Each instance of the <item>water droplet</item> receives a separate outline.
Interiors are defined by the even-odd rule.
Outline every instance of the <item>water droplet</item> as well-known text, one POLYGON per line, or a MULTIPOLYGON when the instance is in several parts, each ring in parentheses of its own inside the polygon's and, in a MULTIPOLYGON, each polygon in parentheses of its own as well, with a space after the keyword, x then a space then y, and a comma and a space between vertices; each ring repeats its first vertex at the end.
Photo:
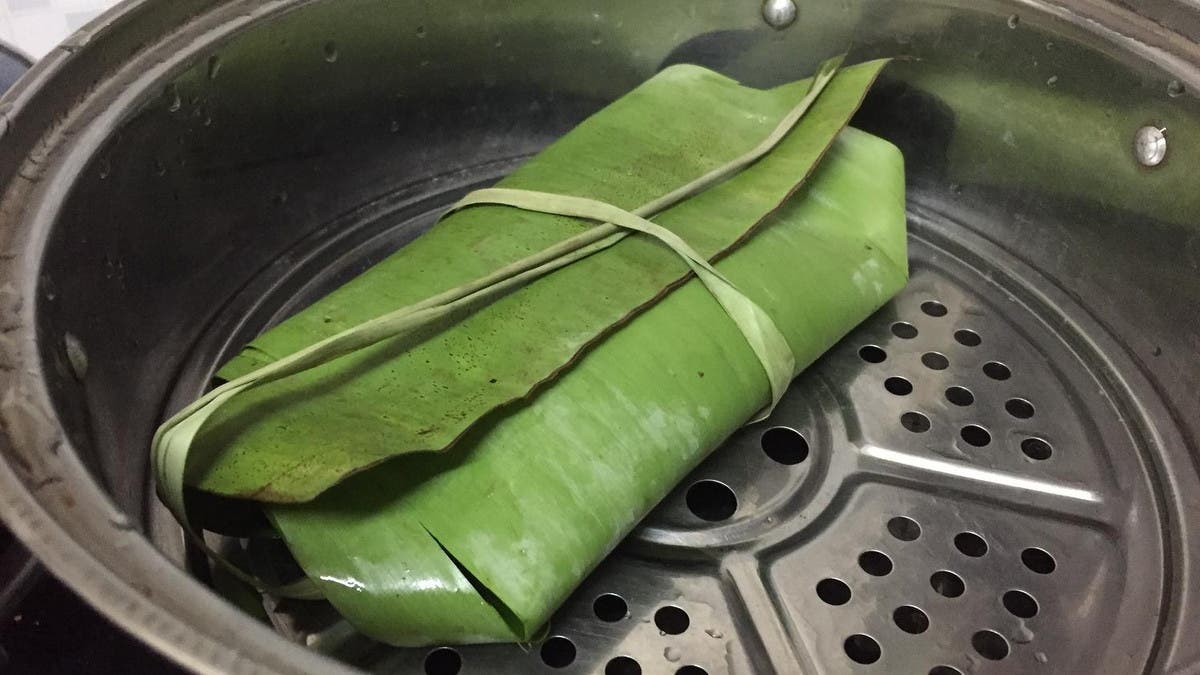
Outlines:
MULTIPOLYGON (((280 206, 284 204, 288 201, 289 196, 286 191, 280 191, 273 197, 273 201, 275 205, 280 206)), ((326 321, 329 322, 329 317, 326 317, 326 321)))
POLYGON ((221 67, 221 61, 218 55, 214 55, 210 56, 207 62, 207 76, 209 80, 214 80, 217 76, 221 67))
POLYGON ((1018 27, 1020 20, 1019 16, 1015 14, 1009 16, 1007 20, 1007 24, 1010 29, 1014 29, 1018 27))
POLYGON ((415 32, 416 36, 417 37, 422 39, 426 37, 426 28, 422 25, 418 25, 415 32))
POLYGON ((332 63, 337 62, 339 54, 337 46, 334 41, 327 41, 323 47, 324 57, 327 62, 332 63))
POLYGON ((1047 663, 1048 659, 1045 653, 1040 651, 1035 653, 1035 659, 1040 663, 1047 663))
POLYGON ((98 165, 98 173, 101 180, 105 179, 110 175, 111 169, 110 162, 105 158, 100 158, 98 165))
POLYGON ((179 111, 182 106, 182 101, 175 84, 169 84, 164 91, 164 95, 168 102, 168 111, 173 113, 179 111))
POLYGON ((85 378, 88 368, 88 357, 82 343, 77 337, 67 332, 64 336, 64 347, 70 367, 77 380, 81 381, 85 378))
POLYGON ((590 41, 592 45, 598 46, 602 44, 603 39, 598 31, 593 33, 590 41))
POLYGON ((1184 86, 1178 79, 1172 79, 1167 85, 1167 95, 1173 98, 1181 96, 1185 90, 1184 86))
POLYGON ((154 173, 158 176, 163 176, 166 172, 166 168, 164 164, 161 160, 156 159, 153 165, 154 173))
POLYGON ((1057 83, 1058 79, 1058 76, 1054 75, 1047 79, 1046 84, 1049 86, 1053 86, 1057 83))
POLYGON ((392 119, 389 124, 389 131, 392 133, 397 133, 400 129, 400 124, 398 120, 392 119))
POLYGON ((668 661, 673 663, 679 661, 682 657, 682 652, 679 648, 671 646, 664 649, 664 658, 668 661))
POLYGON ((1034 633, 1022 622, 1016 631, 1011 635, 1013 642, 1020 644, 1027 644, 1033 640, 1034 633))
POLYGON ((711 638, 718 639, 722 639, 724 636, 723 632, 717 629, 713 628, 705 629, 705 633, 709 635, 711 638))
POLYGON ((503 47, 503 41, 501 37, 497 36, 494 41, 494 47, 499 48, 503 47))

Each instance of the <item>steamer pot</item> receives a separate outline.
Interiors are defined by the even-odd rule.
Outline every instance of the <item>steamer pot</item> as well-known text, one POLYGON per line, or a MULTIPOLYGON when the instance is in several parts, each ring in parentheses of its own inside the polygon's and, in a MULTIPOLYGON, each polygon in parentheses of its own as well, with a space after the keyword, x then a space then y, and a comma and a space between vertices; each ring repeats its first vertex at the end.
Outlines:
POLYGON ((49 569, 126 630, 198 672, 593 672, 620 673, 965 672, 1195 672, 1200 662, 1200 477, 1197 466, 1200 323, 1200 193, 1194 185, 1200 154, 1200 14, 1171 0, 1126 5, 1092 0, 629 1, 130 0, 67 39, 0 101, 0 516, 49 569), (546 643, 401 650, 370 643, 318 604, 266 603, 247 614, 213 591, 210 571, 154 496, 147 460, 149 438, 161 419, 206 388, 216 365, 251 337, 411 240, 460 194, 498 178, 589 114, 672 62, 696 62, 760 87, 795 79, 850 45, 851 60, 898 55, 853 123, 901 146, 907 161, 912 279, 906 290, 802 375, 769 421, 744 429, 694 472, 562 608, 546 643))

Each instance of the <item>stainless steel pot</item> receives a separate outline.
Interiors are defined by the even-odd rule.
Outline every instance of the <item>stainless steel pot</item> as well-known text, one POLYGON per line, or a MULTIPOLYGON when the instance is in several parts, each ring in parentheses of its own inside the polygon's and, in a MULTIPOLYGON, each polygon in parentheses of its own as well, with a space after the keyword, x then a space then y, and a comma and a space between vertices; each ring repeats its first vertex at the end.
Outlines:
POLYGON ((126 629, 191 669, 218 672, 331 672, 347 665, 402 672, 724 673, 873 670, 892 672, 1191 672, 1200 667, 1200 480, 1197 463, 1200 321, 1200 193, 1194 186, 1200 137, 1200 16, 1169 0, 1128 8, 1103 2, 767 1, 558 2, 214 1, 133 0, 70 37, 0 102, 0 515, 53 572, 126 629), (851 44, 854 58, 899 55, 854 123, 900 144, 908 161, 913 279, 903 293, 800 378, 770 421, 744 430, 695 472, 563 608, 545 645, 398 650, 368 643, 319 606, 266 602, 268 622, 256 620, 211 591, 208 567, 187 551, 177 526, 155 499, 147 469, 148 438, 162 417, 205 388, 215 366, 248 338, 410 240, 460 193, 495 179, 587 115, 671 62, 695 61, 762 87, 798 77, 851 44))

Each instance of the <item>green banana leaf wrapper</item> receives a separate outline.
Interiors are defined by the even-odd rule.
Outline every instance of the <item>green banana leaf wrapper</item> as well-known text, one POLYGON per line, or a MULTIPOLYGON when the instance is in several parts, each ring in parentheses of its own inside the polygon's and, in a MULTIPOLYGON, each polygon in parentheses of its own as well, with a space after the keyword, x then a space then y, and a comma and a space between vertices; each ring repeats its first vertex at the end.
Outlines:
MULTIPOLYGON (((260 501, 299 564, 340 612, 365 634, 395 645, 529 640, 595 565, 704 457, 772 400, 766 373, 735 324, 677 254, 650 237, 635 235, 413 338, 378 344, 235 398, 205 423, 194 442, 188 484, 210 493, 260 501)), ((845 126, 884 63, 878 60, 839 70, 794 129, 766 156, 731 178, 652 217, 654 221, 681 236, 772 317, 802 369, 897 292, 907 279, 903 160, 894 145, 845 126)), ((808 80, 766 90, 751 89, 698 66, 673 66, 590 118, 502 181, 500 186, 584 196, 633 210, 753 148, 808 91, 808 80)), ((596 225, 592 222, 499 206, 477 206, 455 212, 383 262, 256 339, 222 369, 221 378, 234 379, 337 332, 473 279, 596 225)))

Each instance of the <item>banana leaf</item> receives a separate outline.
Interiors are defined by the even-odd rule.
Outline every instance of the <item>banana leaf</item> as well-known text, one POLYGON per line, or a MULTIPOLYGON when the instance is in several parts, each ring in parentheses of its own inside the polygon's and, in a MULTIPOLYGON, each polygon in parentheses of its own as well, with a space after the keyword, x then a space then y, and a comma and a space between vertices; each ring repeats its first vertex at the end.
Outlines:
MULTIPOLYGON (((448 327, 433 327, 418 339, 389 340, 242 395, 215 414, 194 441, 187 482, 213 493, 279 503, 306 501, 349 475, 403 453, 446 448, 488 412, 526 396, 566 367, 586 349, 690 276, 677 254, 646 237, 630 237, 600 254, 578 261, 462 318, 448 327)), ((585 196, 626 209, 634 209, 730 161, 760 141, 809 89, 807 80, 766 91, 751 89, 697 66, 669 68, 586 121, 501 182, 499 186, 585 196)), ((497 206, 478 206, 452 213, 424 236, 251 343, 218 374, 232 380, 329 336, 467 282, 593 227, 582 220, 497 206)), ((815 101, 802 123, 762 160, 732 178, 655 216, 655 222, 679 235, 707 259, 725 254, 740 242, 797 187, 853 112, 884 62, 876 61, 841 70, 815 101)))
MULTIPOLYGON (((376 345, 249 393, 215 413, 196 437, 200 458, 187 480, 205 491, 269 502, 268 515, 307 574, 338 609, 365 633, 395 645, 528 640, 583 577, 708 452, 772 400, 771 383, 746 336, 677 255, 652 238, 627 238, 413 339, 376 345)), ((772 319, 801 369, 893 295, 906 281, 903 164, 898 151, 886 142, 845 126, 883 63, 873 62, 839 71, 798 125, 770 153, 735 176, 656 215, 654 221, 683 238, 772 319)), ((769 90, 750 89, 699 67, 671 67, 585 122, 501 183, 505 187, 583 195, 632 210, 728 162, 762 139, 810 88, 807 80, 769 90)), ((259 338, 220 372, 234 379, 346 328, 463 283, 586 229, 586 220, 482 205, 457 212, 384 262, 259 338)))

